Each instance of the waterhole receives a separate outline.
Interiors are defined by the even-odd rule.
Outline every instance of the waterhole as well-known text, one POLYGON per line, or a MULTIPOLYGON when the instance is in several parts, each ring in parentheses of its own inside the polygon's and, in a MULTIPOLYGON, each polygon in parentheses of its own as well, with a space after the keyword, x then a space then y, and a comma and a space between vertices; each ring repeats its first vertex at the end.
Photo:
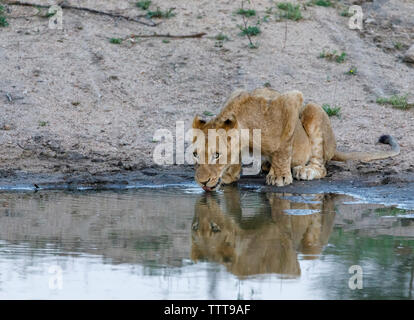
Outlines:
POLYGON ((0 192, 0 298, 15 299, 393 299, 411 299, 413 295, 414 259, 414 215, 412 210, 369 203, 341 194, 294 194, 263 192, 235 187, 225 187, 221 192, 205 193, 194 186, 161 188, 143 188, 135 190, 69 192, 55 191, 23 192, 0 192))

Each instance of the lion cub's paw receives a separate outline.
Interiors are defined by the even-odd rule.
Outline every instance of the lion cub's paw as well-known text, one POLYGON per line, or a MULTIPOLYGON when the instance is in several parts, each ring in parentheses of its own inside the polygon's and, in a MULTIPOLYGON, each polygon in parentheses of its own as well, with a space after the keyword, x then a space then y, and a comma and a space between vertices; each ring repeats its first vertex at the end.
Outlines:
POLYGON ((240 175, 234 176, 233 176, 229 174, 224 174, 221 179, 221 182, 226 185, 229 184, 233 183, 239 180, 240 179, 240 175))
POLYGON ((326 174, 326 169, 324 168, 323 168, 310 165, 306 166, 297 166, 293 168, 293 176, 298 180, 310 180, 323 178, 326 174))
POLYGON ((225 171, 221 178, 221 182, 224 184, 230 184, 235 182, 239 180, 240 179, 241 165, 239 166, 232 166, 225 171))
POLYGON ((293 179, 291 173, 284 175, 280 176, 276 176, 272 171, 266 176, 266 183, 269 185, 275 185, 279 187, 280 187, 291 184, 293 181, 293 179))

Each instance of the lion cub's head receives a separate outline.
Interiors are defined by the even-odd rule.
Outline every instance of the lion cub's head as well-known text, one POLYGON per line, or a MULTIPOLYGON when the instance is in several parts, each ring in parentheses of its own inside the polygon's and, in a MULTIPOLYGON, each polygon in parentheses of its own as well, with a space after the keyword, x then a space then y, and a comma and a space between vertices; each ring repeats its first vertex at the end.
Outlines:
POLYGON ((237 134, 238 124, 234 116, 229 117, 225 119, 214 119, 208 122, 200 119, 196 116, 192 124, 193 129, 199 129, 194 131, 193 142, 194 149, 193 154, 196 168, 195 175, 196 182, 206 191, 211 191, 220 186, 222 175, 232 165, 232 149, 233 149, 233 156, 239 152, 238 148, 233 148, 231 141, 233 132, 237 134))

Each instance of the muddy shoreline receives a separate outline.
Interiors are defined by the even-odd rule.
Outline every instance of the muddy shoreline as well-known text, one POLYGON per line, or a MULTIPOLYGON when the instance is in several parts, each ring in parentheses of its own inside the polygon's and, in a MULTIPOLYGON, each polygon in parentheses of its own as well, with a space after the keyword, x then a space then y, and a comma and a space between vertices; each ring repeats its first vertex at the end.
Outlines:
MULTIPOLYGON (((193 177, 194 169, 190 166, 158 167, 154 166, 132 171, 128 170, 117 172, 109 172, 93 173, 83 172, 67 174, 61 173, 31 173, 19 171, 0 171, 0 192, 21 191, 33 192, 44 190, 80 191, 89 190, 118 190, 161 187, 189 187, 196 186, 193 177)), ((403 208, 414 209, 414 173, 391 174, 387 171, 369 175, 356 175, 346 176, 337 168, 333 168, 331 164, 328 168, 329 173, 326 179, 310 181, 295 181, 291 185, 283 187, 265 186, 265 176, 261 174, 257 176, 243 176, 238 183, 239 188, 247 190, 251 189, 261 192, 304 193, 338 193, 351 195, 365 201, 387 205, 393 205, 403 208)))

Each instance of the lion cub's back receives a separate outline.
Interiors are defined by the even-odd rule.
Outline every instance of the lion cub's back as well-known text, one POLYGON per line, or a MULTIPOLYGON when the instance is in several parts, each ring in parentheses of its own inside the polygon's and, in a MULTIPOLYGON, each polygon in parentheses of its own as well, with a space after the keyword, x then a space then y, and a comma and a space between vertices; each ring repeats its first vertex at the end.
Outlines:
POLYGON ((275 90, 268 88, 258 88, 254 90, 251 93, 252 96, 259 97, 263 98, 267 100, 272 100, 276 99, 281 96, 281 94, 275 90))

